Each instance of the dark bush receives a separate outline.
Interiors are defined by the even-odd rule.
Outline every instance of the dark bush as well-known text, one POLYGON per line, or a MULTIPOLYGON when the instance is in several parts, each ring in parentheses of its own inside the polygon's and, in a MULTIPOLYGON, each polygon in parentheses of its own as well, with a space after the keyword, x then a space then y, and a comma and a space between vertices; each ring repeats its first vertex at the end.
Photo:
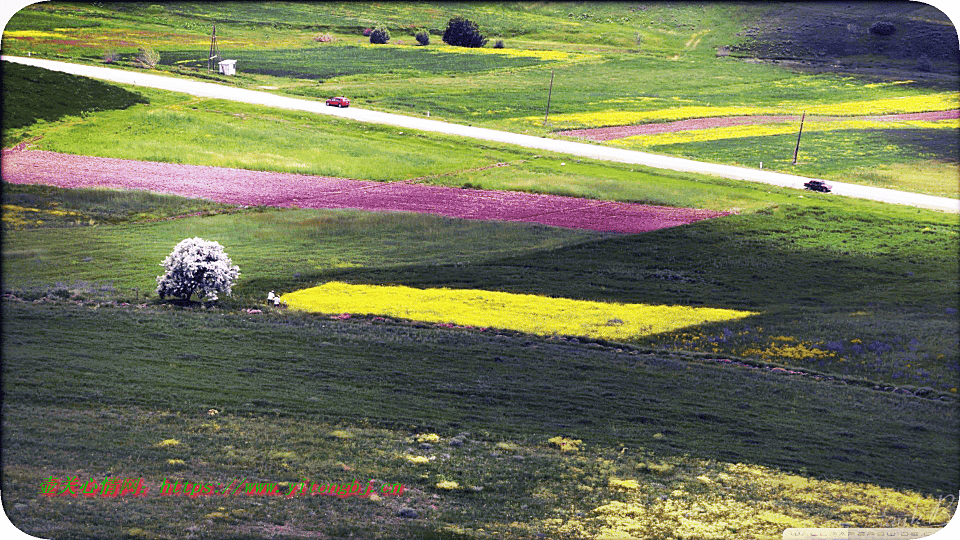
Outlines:
POLYGON ((415 37, 418 43, 423 46, 429 45, 430 39, 429 33, 424 30, 416 32, 415 37))
POLYGON ((886 36, 894 34, 896 32, 896 28, 894 24, 889 22, 883 21, 878 21, 872 25, 869 29, 870 33, 875 35, 886 36))
POLYGON ((442 41, 450 45, 455 46, 477 48, 482 47, 486 44, 487 40, 480 32, 477 24, 462 17, 457 16, 449 20, 447 27, 443 34, 442 41))
POLYGON ((389 41, 390 37, 389 30, 383 26, 379 26, 371 31, 370 36, 370 43, 375 44, 385 44, 389 41))
POLYGON ((502 39, 498 39, 495 43, 493 47, 493 48, 498 49, 503 49, 504 47, 504 43, 502 39))

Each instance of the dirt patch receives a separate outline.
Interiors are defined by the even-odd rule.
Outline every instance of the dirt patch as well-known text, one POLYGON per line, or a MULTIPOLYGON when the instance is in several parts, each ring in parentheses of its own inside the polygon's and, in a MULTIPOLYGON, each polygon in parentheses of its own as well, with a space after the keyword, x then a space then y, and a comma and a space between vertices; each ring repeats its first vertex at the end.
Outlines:
POLYGON ((464 219, 530 222, 551 226, 623 233, 638 233, 690 223, 728 214, 724 212, 697 209, 665 207, 505 191, 491 191, 424 185, 408 182, 387 183, 215 167, 161 163, 72 155, 41 151, 5 151, 2 160, 2 180, 10 183, 50 185, 67 188, 137 189, 239 205, 314 208, 348 208, 375 211, 401 211, 434 214, 464 219))
MULTIPOLYGON (((632 136, 707 129, 732 126, 787 122, 800 122, 801 115, 759 115, 755 116, 745 116, 702 118, 691 119, 661 123, 561 131, 559 135, 574 137, 597 141, 608 141, 632 136)), ((852 117, 830 116, 806 116, 807 121, 828 122, 856 119, 871 121, 906 121, 925 120, 929 121, 960 118, 960 110, 941 111, 852 117)))

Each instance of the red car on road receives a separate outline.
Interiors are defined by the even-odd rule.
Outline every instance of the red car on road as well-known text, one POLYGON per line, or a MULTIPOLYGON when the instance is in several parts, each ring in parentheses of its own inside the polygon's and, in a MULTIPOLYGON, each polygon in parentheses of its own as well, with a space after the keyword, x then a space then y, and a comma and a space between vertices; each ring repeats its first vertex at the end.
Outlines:
POLYGON ((342 97, 334 97, 326 100, 326 105, 330 106, 345 107, 349 107, 350 103, 349 99, 342 97))

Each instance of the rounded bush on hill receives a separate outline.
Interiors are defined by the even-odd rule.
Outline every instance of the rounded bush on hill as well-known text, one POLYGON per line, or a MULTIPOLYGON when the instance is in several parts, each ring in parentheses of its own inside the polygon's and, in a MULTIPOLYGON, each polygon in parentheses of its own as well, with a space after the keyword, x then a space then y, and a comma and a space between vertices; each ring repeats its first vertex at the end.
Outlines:
POLYGON ((375 44, 386 44, 390 39, 390 34, 388 29, 384 26, 378 26, 372 30, 369 36, 370 43, 375 44))
POLYGON ((873 24, 869 29, 870 33, 875 35, 884 36, 892 35, 896 32, 896 28, 894 24, 886 21, 878 21, 873 24))
POLYGON ((429 33, 425 30, 421 30, 415 34, 415 38, 420 45, 423 46, 429 45, 430 39, 429 33))
POLYGON ((232 286, 240 274, 239 269, 226 254, 222 245, 215 241, 209 241, 196 237, 182 240, 161 264, 166 270, 166 274, 157 277, 157 293, 162 300, 168 296, 188 301, 194 293, 208 301, 216 301, 218 292, 230 296, 232 286))
POLYGON ((450 19, 442 37, 443 42, 449 45, 474 48, 478 48, 482 47, 486 44, 487 40, 480 32, 477 24, 460 16, 450 19))

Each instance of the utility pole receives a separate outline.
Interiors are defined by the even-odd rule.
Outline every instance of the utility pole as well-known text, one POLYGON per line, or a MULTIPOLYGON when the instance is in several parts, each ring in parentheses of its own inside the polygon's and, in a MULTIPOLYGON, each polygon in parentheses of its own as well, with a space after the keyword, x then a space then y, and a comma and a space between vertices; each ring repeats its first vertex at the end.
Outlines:
POLYGON ((793 159, 793 165, 796 165, 797 161, 800 142, 800 137, 801 139, 802 133, 803 125, 805 117, 805 111, 804 111, 801 119, 800 130, 799 130, 797 142, 793 159))
POLYGON ((552 90, 554 79, 554 70, 551 70, 551 78, 548 95, 548 99, 547 103, 545 116, 544 121, 544 126, 546 126, 549 113, 551 97, 552 97, 552 90))
POLYGON ((208 71, 213 72, 216 66, 218 68, 218 62, 220 57, 220 53, 219 48, 217 43, 216 32, 216 28, 214 23, 213 28, 210 49, 208 59, 208 71))

